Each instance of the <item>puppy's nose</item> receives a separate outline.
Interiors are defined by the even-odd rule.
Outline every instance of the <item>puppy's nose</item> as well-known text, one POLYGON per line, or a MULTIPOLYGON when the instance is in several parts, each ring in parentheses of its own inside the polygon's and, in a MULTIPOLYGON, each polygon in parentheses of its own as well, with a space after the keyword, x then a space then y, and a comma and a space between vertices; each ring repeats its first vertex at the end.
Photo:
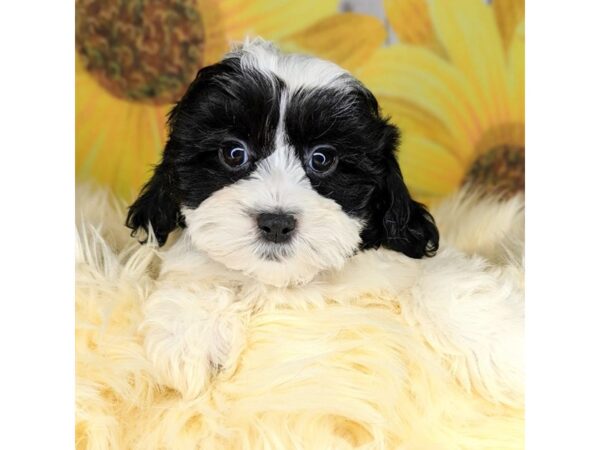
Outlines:
POLYGON ((257 223, 258 227, 261 231, 262 235, 266 240, 277 243, 282 243, 288 241, 292 236, 296 226, 296 220, 293 215, 282 213, 260 213, 257 218, 257 223))

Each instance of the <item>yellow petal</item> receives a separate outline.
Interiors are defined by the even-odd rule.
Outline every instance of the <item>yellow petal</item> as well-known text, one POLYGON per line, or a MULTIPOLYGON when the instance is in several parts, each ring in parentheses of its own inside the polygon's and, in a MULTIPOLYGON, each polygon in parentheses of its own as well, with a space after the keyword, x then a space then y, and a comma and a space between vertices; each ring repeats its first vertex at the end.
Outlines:
POLYGON ((428 6, 426 0, 384 0, 384 6, 387 17, 395 33, 401 42, 433 48, 438 48, 437 41, 429 15, 428 6))
POLYGON ((78 180, 92 179, 103 184, 109 185, 115 192, 127 199, 131 199, 143 183, 148 179, 152 165, 158 162, 166 138, 165 121, 169 105, 159 106, 124 100, 114 97, 99 85, 81 66, 77 64, 76 77, 76 172, 78 180))
POLYGON ((380 96, 379 101, 383 114, 390 117, 391 121, 401 130, 401 142, 414 137, 421 137, 429 140, 446 149, 449 154, 460 164, 465 159, 461 154, 458 143, 451 130, 449 130, 445 124, 429 112, 420 108, 419 106, 396 97, 380 96))
POLYGON ((508 83, 509 94, 511 113, 511 120, 518 122, 524 122, 525 118, 525 49, 525 37, 524 22, 521 22, 516 28, 509 48, 508 57, 508 72, 509 76, 508 83))
POLYGON ((102 88, 81 66, 76 58, 75 94, 76 114, 75 118, 76 122, 76 169, 78 176, 91 177, 100 149, 104 142, 107 129, 111 129, 115 125, 116 117, 114 112, 103 117, 102 113, 98 116, 99 111, 110 111, 117 104, 125 104, 125 102, 115 98, 102 88))
POLYGON ((462 165, 457 162, 443 147, 423 137, 409 135, 404 138, 398 156, 399 163, 406 182, 412 194, 416 197, 430 202, 435 199, 444 197, 456 189, 461 183, 465 173, 462 165))
POLYGON ((466 77, 468 81, 473 87, 481 103, 480 117, 486 124, 503 123, 509 119, 509 110, 507 102, 507 81, 504 49, 492 9, 481 0, 430 0, 430 10, 435 30, 451 61, 466 77))
POLYGON ((525 4, 524 0, 493 0, 491 4, 495 14, 496 21, 506 49, 508 49, 513 38, 513 33, 518 25, 523 21, 524 15, 525 4))
POLYGON ((470 85, 457 69, 426 49, 402 44, 396 44, 376 51, 372 58, 357 72, 359 77, 374 93, 380 99, 384 97, 391 98, 409 105, 413 105, 426 112, 444 126, 451 133, 455 143, 454 147, 460 160, 470 160, 473 145, 484 128, 480 120, 478 101, 470 85))
POLYGON ((372 16, 353 13, 346 13, 342 14, 336 14, 321 20, 301 31, 283 39, 280 43, 282 49, 286 51, 308 53, 330 60, 351 71, 368 59, 384 42, 386 35, 384 24, 378 19, 372 16))
POLYGON ((338 5, 338 0, 304 0, 300 1, 290 0, 283 1, 269 0, 224 0, 220 2, 220 7, 223 14, 225 29, 229 40, 237 41, 242 40, 247 36, 260 36, 269 40, 277 40, 287 35, 293 34, 321 19, 331 15, 337 11, 338 5))
POLYGON ((223 13, 221 9, 219 0, 196 0, 198 9, 204 29, 204 34, 205 42, 203 52, 204 53, 203 62, 204 66, 218 62, 229 48, 229 44, 227 41, 223 13))

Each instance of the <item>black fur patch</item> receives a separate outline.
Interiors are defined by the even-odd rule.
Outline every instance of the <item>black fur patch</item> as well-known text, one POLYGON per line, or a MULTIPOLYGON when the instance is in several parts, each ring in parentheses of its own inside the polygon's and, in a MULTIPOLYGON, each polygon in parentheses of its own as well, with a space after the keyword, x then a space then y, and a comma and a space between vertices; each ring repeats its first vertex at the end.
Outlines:
POLYGON ((147 230, 150 222, 161 246, 165 242, 170 232, 178 226, 185 226, 179 212, 182 207, 194 208, 216 191, 247 175, 253 170, 255 163, 272 152, 274 148, 275 129, 279 120, 279 104, 283 83, 276 78, 269 78, 257 71, 242 71, 238 58, 231 58, 201 70, 183 97, 172 110, 168 119, 170 132, 161 163, 157 167, 153 177, 144 187, 137 201, 130 207, 126 225, 134 230, 141 228, 147 230), (252 155, 252 162, 245 171, 233 171, 225 169, 218 158, 218 150, 226 139, 236 139, 245 142, 252 155))
POLYGON ((403 180, 395 155, 400 136, 398 129, 380 116, 378 104, 373 95, 359 82, 352 81, 350 90, 327 88, 301 90, 294 94, 286 111, 285 122, 289 141, 294 147, 300 159, 305 161, 309 150, 319 144, 333 145, 338 150, 339 162, 337 168, 331 175, 323 177, 307 172, 312 185, 321 195, 333 199, 350 215, 364 220, 367 224, 361 235, 363 249, 385 247, 400 251, 412 257, 431 255, 437 250, 439 237, 433 219, 422 205, 412 201, 403 180))

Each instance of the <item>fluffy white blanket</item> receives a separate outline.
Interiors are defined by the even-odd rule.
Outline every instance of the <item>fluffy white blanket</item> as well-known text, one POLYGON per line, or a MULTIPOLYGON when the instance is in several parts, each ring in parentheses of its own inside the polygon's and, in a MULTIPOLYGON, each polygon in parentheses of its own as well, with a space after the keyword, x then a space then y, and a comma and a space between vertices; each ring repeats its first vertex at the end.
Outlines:
POLYGON ((521 197, 505 201, 459 193, 434 211, 442 236, 441 249, 436 257, 417 261, 389 251, 369 251, 355 256, 336 280, 340 295, 330 290, 328 294, 277 302, 252 311, 244 321, 241 348, 232 363, 216 374, 199 397, 189 398, 163 385, 143 349, 142 306, 155 287, 155 278, 161 255, 153 246, 139 246, 125 230, 123 206, 101 190, 79 185, 77 201, 78 224, 76 278, 76 340, 77 400, 76 437, 78 449, 507 449, 523 448, 523 385, 522 362, 523 311, 523 205, 521 197))

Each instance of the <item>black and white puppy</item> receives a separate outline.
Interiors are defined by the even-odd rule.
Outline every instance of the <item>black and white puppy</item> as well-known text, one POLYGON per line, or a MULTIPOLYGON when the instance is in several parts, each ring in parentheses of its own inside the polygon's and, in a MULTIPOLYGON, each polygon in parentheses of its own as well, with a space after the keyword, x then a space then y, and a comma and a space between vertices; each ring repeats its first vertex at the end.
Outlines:
POLYGON ((333 63, 302 55, 284 54, 262 40, 252 40, 233 50, 219 63, 202 69, 169 116, 170 134, 161 162, 128 213, 127 224, 133 230, 151 230, 161 246, 175 229, 182 228, 176 240, 164 254, 158 289, 147 302, 145 327, 147 352, 163 376, 163 381, 189 395, 199 394, 211 370, 228 365, 241 341, 243 306, 253 309, 276 291, 299 289, 344 268, 355 255, 369 249, 386 248, 414 258, 434 255, 438 247, 438 232, 433 219, 424 206, 411 199, 396 159, 400 131, 380 114, 377 100, 359 81, 333 63))

